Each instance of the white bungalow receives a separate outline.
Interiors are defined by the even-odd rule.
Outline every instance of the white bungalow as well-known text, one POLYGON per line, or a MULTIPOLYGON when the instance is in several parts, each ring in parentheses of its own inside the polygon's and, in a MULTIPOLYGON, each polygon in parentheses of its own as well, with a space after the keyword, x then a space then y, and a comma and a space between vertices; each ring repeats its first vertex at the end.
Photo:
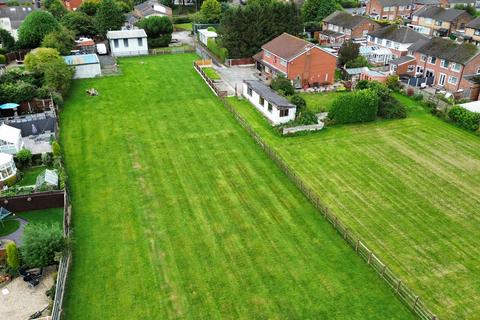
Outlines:
POLYGON ((201 42, 206 46, 208 45, 208 40, 211 39, 216 39, 218 35, 215 31, 211 31, 207 29, 199 29, 198 32, 198 37, 201 42))
POLYGON ((16 175, 17 169, 15 165, 13 155, 4 153, 0 153, 0 182, 3 182, 16 175))
POLYGON ((136 29, 132 30, 128 30, 108 31, 107 36, 112 56, 129 56, 148 55, 148 50, 147 35, 143 29, 136 29))
POLYGON ((3 123, 0 127, 0 152, 14 155, 23 148, 24 144, 21 134, 21 130, 7 125, 3 123))
POLYGON ((296 111, 296 106, 267 86, 262 81, 254 80, 245 80, 243 83, 242 95, 252 104, 274 125, 285 123, 295 119, 296 111))

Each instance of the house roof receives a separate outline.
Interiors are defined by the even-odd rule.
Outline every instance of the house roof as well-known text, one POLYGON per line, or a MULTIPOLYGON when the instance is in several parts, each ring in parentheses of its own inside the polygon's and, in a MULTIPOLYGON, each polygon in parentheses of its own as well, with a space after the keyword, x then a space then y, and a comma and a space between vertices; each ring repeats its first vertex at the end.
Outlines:
POLYGON ((269 87, 265 85, 262 81, 258 80, 244 80, 244 83, 255 92, 257 93, 266 100, 271 103, 278 107, 285 108, 295 108, 296 106, 288 101, 287 99, 281 96, 269 87))
POLYGON ((322 30, 318 32, 321 34, 330 37, 332 37, 336 38, 344 36, 344 34, 339 32, 337 32, 330 30, 322 30))
POLYGON ((378 1, 383 7, 398 6, 404 6, 411 5, 413 4, 413 0, 380 0, 378 1))
POLYGON ((64 56, 64 59, 67 64, 73 66, 84 65, 93 64, 97 64, 99 63, 99 59, 97 55, 95 54, 83 54, 81 55, 74 55, 64 56))
POLYGON ((468 23, 466 24, 466 28, 480 29, 480 17, 478 17, 472 20, 468 23))
POLYGON ((361 16, 349 14, 348 12, 335 11, 324 19, 323 18, 323 22, 329 23, 335 25, 341 26, 345 28, 352 29, 364 22, 369 20, 366 18, 361 16))
POLYGON ((378 38, 385 39, 399 43, 406 44, 410 43, 414 43, 420 40, 428 39, 426 36, 415 31, 410 28, 396 25, 397 24, 392 24, 394 25, 387 26, 376 31, 369 33, 370 35, 378 38))
POLYGON ((432 56, 461 64, 465 64, 474 57, 478 55, 479 50, 474 44, 464 43, 460 44, 448 39, 440 38, 433 38, 426 41, 422 41, 413 45, 409 47, 409 50, 432 56))
POLYGON ((453 9, 446 9, 441 7, 433 6, 427 6, 420 9, 413 14, 415 16, 427 18, 431 18, 437 20, 449 22, 453 21, 466 12, 465 10, 453 9))
POLYGON ((297 56, 307 51, 313 47, 315 47, 315 45, 307 41, 291 35, 286 33, 284 33, 269 42, 263 45, 261 48, 276 55, 288 61, 297 56))
POLYGON ((9 18, 10 20, 11 25, 12 29, 18 29, 26 17, 32 12, 37 9, 31 7, 19 6, 12 6, 14 7, 9 7, 0 9, 0 18, 9 18))
POLYGON ((141 3, 135 6, 134 7, 135 11, 141 12, 144 16, 146 16, 154 14, 161 14, 169 16, 172 16, 172 10, 171 8, 160 3, 159 1, 155 0, 148 0, 146 1, 141 3))
POLYGON ((0 140, 2 140, 9 143, 16 144, 18 140, 21 135, 21 130, 7 125, 3 123, 0 127, 0 140))
POLYGON ((131 30, 126 30, 108 31, 107 34, 107 39, 117 39, 136 38, 146 38, 147 36, 144 30, 142 29, 133 29, 131 30))
POLYGON ((425 5, 439 5, 442 3, 438 0, 414 0, 414 4, 425 5))
POLYGON ((477 1, 475 0, 448 0, 446 1, 450 4, 461 4, 468 3, 472 4, 470 3, 474 3, 477 1))
POLYGON ((389 64, 400 65, 404 64, 408 62, 415 61, 416 59, 415 57, 409 56, 402 56, 400 57, 399 57, 390 61, 389 64))

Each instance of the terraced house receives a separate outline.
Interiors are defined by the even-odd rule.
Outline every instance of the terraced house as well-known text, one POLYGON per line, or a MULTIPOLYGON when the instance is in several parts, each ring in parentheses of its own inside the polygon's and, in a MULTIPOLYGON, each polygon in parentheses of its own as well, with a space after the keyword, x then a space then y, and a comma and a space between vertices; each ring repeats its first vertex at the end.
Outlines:
POLYGON ((365 42, 368 33, 376 30, 379 28, 379 24, 363 16, 354 15, 344 12, 336 11, 328 16, 323 20, 322 29, 321 31, 315 33, 315 37, 319 42, 321 44, 341 44, 352 39, 355 42, 365 42))
POLYGON ((374 19, 381 20, 388 20, 393 21, 399 18, 410 18, 414 8, 414 4, 412 0, 371 0, 367 3, 366 10, 366 14, 374 19))
POLYGON ((422 41, 412 45, 409 49, 410 55, 414 57, 416 62, 415 76, 419 76, 432 79, 432 85, 438 89, 450 92, 460 98, 468 98, 472 100, 478 100, 480 86, 476 82, 476 77, 480 72, 480 50, 477 46, 467 43, 460 44, 451 40, 442 38, 433 38, 426 41, 422 41))
POLYGON ((440 7, 432 6, 428 6, 420 9, 413 14, 411 24, 409 25, 413 30, 426 35, 438 37, 446 37, 454 33, 464 33, 466 24, 474 18, 469 13, 464 10, 452 9, 447 9, 440 7))

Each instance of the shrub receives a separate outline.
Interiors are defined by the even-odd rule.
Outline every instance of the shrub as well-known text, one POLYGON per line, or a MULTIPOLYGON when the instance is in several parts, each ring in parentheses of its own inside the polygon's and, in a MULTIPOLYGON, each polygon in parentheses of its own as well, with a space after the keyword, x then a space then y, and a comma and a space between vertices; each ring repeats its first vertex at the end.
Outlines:
POLYGON ((291 99, 290 100, 292 104, 296 105, 296 114, 298 115, 306 109, 306 102, 303 98, 298 95, 293 95, 291 99))
POLYGON ((413 95, 413 99, 416 101, 422 101, 424 97, 423 96, 421 93, 416 93, 413 95))
POLYGON ((192 22, 192 20, 190 16, 178 16, 173 18, 173 23, 176 24, 181 24, 188 23, 192 22))
POLYGON ((5 55, 1 54, 0 55, 0 64, 5 64, 6 63, 6 59, 5 55))
POLYGON ((448 113, 448 117, 457 125, 468 130, 475 131, 479 130, 480 124, 480 113, 475 113, 458 106, 455 106, 450 109, 448 113))
POLYGON ((167 34, 156 38, 147 38, 147 43, 148 41, 149 48, 155 48, 168 47, 168 46, 170 43, 172 38, 171 34, 167 34))
POLYGON ((54 224, 49 226, 45 224, 28 224, 25 228, 23 236, 23 243, 21 253, 21 255, 26 265, 30 267, 45 267, 54 263, 56 254, 64 251, 66 245, 62 230, 61 229, 59 224, 54 224))
POLYGON ((378 109, 378 97, 375 91, 371 89, 362 90, 343 94, 337 97, 333 102, 329 112, 329 118, 336 124, 374 121, 376 117, 378 109))
POLYGON ((318 123, 318 121, 317 117, 314 112, 313 112, 306 110, 302 112, 301 112, 295 121, 296 124, 301 125, 309 125, 318 123))
POLYGON ((407 91, 407 96, 411 97, 412 96, 413 96, 415 92, 413 88, 408 88, 407 91))
POLYGON ((10 269, 16 273, 18 270, 20 266, 20 259, 18 249, 15 243, 11 243, 7 244, 6 249, 6 257, 7 265, 10 269))
POLYGON ((392 90, 397 91, 399 90, 400 86, 399 76, 395 75, 389 75, 387 78, 385 83, 388 88, 392 90))
POLYGON ((359 90, 367 89, 369 86, 370 81, 366 80, 359 80, 356 85, 356 89, 359 90))
POLYGON ((223 61, 227 59, 228 57, 228 52, 226 48, 224 48, 217 43, 214 39, 208 39, 207 45, 208 49, 223 61))
POLYGON ((291 81, 283 76, 279 76, 272 80, 271 84, 271 88, 277 92, 281 90, 286 96, 294 95, 295 91, 293 85, 292 86, 291 81))
POLYGON ((53 31, 58 30, 59 26, 58 22, 52 14, 46 11, 36 10, 29 14, 25 19, 18 30, 19 46, 23 48, 35 48, 39 46, 41 42, 47 34, 53 31))
POLYGON ((406 118, 407 116, 407 112, 406 107, 397 100, 392 97, 389 98, 389 99, 379 104, 378 114, 377 115, 385 119, 395 119, 406 118))
POLYGON ((16 157, 22 167, 23 166, 30 164, 32 158, 32 154, 30 150, 27 149, 23 149, 18 152, 17 151, 16 157))
POLYGON ((52 152, 54 157, 58 157, 61 156, 61 149, 59 143, 56 141, 54 141, 51 143, 52 147, 52 152))

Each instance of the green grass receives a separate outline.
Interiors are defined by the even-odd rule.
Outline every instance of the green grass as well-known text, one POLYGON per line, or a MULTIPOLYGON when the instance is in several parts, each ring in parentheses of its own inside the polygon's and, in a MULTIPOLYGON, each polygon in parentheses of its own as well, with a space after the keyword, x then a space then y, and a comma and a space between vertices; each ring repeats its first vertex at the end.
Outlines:
POLYGON ((71 189, 75 243, 73 264, 66 296, 65 315, 67 319, 281 319, 410 319, 414 318, 381 280, 344 242, 288 179, 262 151, 224 108, 191 66, 195 56, 186 54, 118 60, 124 73, 122 77, 76 81, 61 115, 62 131, 61 137, 71 189), (101 95, 94 97, 85 96, 85 89, 95 87, 101 95))
POLYGON ((14 219, 8 219, 1 222, 0 223, 0 237, 9 235, 10 234, 16 231, 20 227, 20 223, 18 220, 14 219))
POLYGON ((204 67, 202 69, 207 77, 211 79, 212 80, 217 80, 221 79, 219 75, 216 71, 216 70, 210 67, 204 67))
POLYGON ((343 92, 329 92, 325 93, 300 93, 299 95, 304 98, 307 104, 307 109, 311 111, 316 113, 328 111, 331 105, 335 99, 339 95, 343 94, 343 92))
POLYGON ((279 137, 259 114, 247 102, 232 100, 239 110, 270 145, 274 147, 304 181, 317 192, 324 202, 380 256, 442 319, 475 319, 480 312, 480 287, 478 281, 480 273, 480 138, 470 133, 440 120, 426 113, 418 103, 405 96, 395 96, 411 110, 407 119, 377 122, 366 124, 332 127, 318 133, 288 138, 279 137))
POLYGON ((26 220, 30 223, 36 224, 37 223, 50 224, 48 225, 57 223, 61 225, 63 224, 63 208, 51 208, 53 209, 36 210, 32 211, 28 211, 16 213, 16 217, 17 216, 26 220))
POLYGON ((192 23, 183 23, 181 24, 176 24, 173 26, 177 29, 188 31, 192 31, 192 23))
POLYGON ((44 166, 40 166, 38 167, 33 167, 22 170, 20 170, 24 173, 22 180, 15 184, 18 186, 26 186, 35 185, 37 177, 47 168, 44 166))

